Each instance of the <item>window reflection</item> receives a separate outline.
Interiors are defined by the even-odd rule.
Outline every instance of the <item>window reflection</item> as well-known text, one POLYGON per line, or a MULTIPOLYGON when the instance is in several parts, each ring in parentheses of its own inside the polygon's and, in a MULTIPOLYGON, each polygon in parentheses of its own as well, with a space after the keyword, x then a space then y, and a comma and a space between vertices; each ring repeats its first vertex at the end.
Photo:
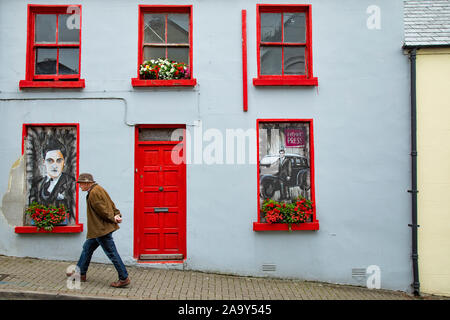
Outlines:
POLYGON ((38 48, 37 50, 36 48, 36 54, 35 73, 39 75, 57 74, 56 73, 57 50, 57 49, 38 48))

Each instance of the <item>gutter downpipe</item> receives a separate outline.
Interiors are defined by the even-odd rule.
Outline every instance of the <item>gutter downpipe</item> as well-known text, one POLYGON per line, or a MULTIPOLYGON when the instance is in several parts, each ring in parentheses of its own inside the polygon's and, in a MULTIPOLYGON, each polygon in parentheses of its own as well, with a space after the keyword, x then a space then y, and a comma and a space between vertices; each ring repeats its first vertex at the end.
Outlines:
POLYGON ((411 253, 413 272, 413 284, 412 284, 414 295, 419 297, 420 293, 420 287, 418 265, 418 229, 417 218, 418 214, 417 205, 417 192, 418 194, 417 185, 417 113, 416 90, 416 56, 417 48, 413 47, 409 52, 411 71, 411 145, 411 167, 412 171, 411 175, 412 189, 407 191, 412 194, 412 223, 407 226, 412 227, 412 255, 411 253))

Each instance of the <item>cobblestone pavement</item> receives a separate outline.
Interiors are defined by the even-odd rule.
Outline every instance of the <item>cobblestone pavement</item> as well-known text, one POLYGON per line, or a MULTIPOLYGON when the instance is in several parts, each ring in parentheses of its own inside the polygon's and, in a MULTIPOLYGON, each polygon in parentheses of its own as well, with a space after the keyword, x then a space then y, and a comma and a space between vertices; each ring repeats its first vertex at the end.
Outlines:
MULTIPOLYGON (((160 269, 131 266, 127 267, 131 281, 130 287, 117 289, 109 286, 111 282, 116 281, 117 274, 113 266, 108 264, 91 263, 87 276, 87 282, 82 282, 79 289, 69 289, 67 283, 66 268, 75 262, 42 260, 31 258, 8 257, 0 255, 0 299, 72 299, 76 298, 87 299, 133 299, 168 300, 316 300, 406 300, 418 299, 413 296, 402 292, 383 290, 372 290, 360 287, 293 280, 235 276, 189 271, 160 269)), ((431 297, 436 300, 441 297, 431 297)))

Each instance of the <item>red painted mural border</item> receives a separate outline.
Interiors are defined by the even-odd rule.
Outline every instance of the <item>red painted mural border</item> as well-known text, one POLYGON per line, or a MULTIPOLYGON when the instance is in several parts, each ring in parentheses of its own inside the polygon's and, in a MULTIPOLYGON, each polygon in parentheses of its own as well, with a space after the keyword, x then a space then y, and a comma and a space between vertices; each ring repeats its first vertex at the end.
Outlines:
POLYGON ((259 155, 259 131, 260 123, 273 122, 304 122, 309 123, 309 136, 310 158, 310 168, 311 190, 311 199, 314 204, 313 209, 313 221, 305 223, 291 225, 291 230, 295 231, 298 230, 319 230, 319 222, 316 217, 315 185, 315 171, 314 146, 313 119, 257 119, 256 123, 257 159, 257 197, 258 201, 257 222, 253 222, 253 231, 289 231, 289 227, 288 224, 278 223, 277 224, 263 223, 260 220, 260 210, 261 212, 259 197, 260 199, 260 179, 259 168, 260 164, 259 155))
MULTIPOLYGON (((15 233, 23 233, 30 234, 37 233, 81 233, 83 230, 83 224, 79 224, 79 190, 77 186, 76 191, 76 206, 75 225, 63 226, 58 226, 54 227, 52 231, 39 230, 34 226, 15 226, 15 233)), ((25 147, 24 145, 27 134, 27 128, 35 126, 54 126, 75 127, 77 132, 77 158, 76 163, 77 167, 76 172, 76 178, 79 174, 79 156, 80 144, 79 140, 80 134, 80 127, 78 123, 26 123, 22 125, 22 156, 24 155, 24 151, 25 147)))

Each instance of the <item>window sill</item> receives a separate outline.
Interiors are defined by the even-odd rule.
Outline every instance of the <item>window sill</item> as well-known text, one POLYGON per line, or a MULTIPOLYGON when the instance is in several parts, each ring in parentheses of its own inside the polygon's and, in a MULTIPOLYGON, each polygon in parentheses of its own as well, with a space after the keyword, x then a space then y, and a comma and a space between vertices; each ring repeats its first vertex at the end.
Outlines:
POLYGON ((48 231, 41 229, 38 232, 37 227, 33 226, 16 226, 15 229, 15 233, 24 234, 45 233, 81 233, 83 230, 83 224, 75 224, 77 225, 63 226, 55 226, 52 231, 48 231))
MULTIPOLYGON (((288 224, 280 223, 271 224, 269 223, 264 223, 254 222, 253 225, 253 231, 289 231, 289 227, 288 224)), ((304 230, 319 230, 319 222, 317 219, 316 221, 303 223, 299 224, 292 224, 291 226, 291 230, 293 231, 304 230)))
POLYGON ((83 79, 78 79, 80 80, 68 81, 63 81, 59 80, 55 81, 42 81, 24 80, 20 80, 19 83, 19 88, 21 89, 34 88, 84 88, 85 86, 85 80, 83 79))
POLYGON ((318 86, 318 78, 314 77, 315 78, 299 78, 279 77, 261 77, 257 78, 253 78, 253 85, 256 86, 318 86))
POLYGON ((131 78, 131 83, 133 87, 174 87, 179 86, 194 87, 197 83, 196 79, 186 79, 164 80, 144 80, 137 78, 131 78))

